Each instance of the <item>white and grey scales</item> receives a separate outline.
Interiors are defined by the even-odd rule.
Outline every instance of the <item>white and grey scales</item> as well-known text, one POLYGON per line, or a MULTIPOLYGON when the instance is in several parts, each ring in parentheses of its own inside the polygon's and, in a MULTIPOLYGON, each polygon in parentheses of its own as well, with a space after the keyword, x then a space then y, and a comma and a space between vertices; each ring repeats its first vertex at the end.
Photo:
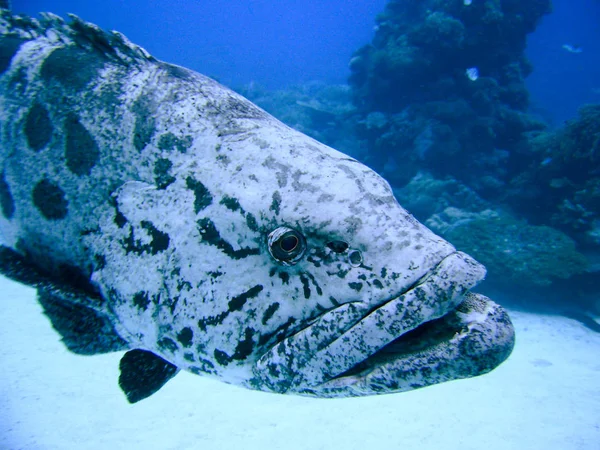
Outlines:
POLYGON ((73 16, 70 24, 49 13, 38 20, 12 15, 3 9, 0 21, 0 191, 1 271, 8 276, 37 287, 41 304, 66 345, 73 351, 86 354, 127 350, 121 362, 120 384, 132 403, 153 393, 181 369, 254 389, 326 397, 358 396, 397 392, 489 372, 508 357, 514 344, 514 331, 505 310, 484 296, 468 292, 485 276, 485 268, 419 223, 397 203, 387 182, 366 166, 286 126, 244 98, 199 73, 158 61, 118 33, 106 32, 73 16))

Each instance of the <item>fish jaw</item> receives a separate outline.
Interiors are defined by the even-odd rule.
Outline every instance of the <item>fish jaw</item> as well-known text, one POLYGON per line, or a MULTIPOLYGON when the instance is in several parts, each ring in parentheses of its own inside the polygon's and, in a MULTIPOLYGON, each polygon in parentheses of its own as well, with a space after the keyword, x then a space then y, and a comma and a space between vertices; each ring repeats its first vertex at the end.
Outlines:
MULTIPOLYGON (((463 252, 454 252, 442 260, 413 286, 396 297, 386 301, 375 309, 359 302, 347 303, 324 314, 306 328, 281 341, 260 358, 254 369, 253 387, 274 392, 327 397, 357 396, 396 392, 472 375, 447 371, 447 377, 430 376, 420 385, 414 380, 407 384, 402 378, 401 370, 408 371, 419 361, 400 352, 392 352, 385 348, 400 340, 424 324, 430 324, 432 339, 439 334, 438 328, 446 319, 469 338, 477 332, 477 323, 489 324, 484 313, 468 315, 489 304, 477 297, 468 301, 466 295, 485 275, 485 268, 463 252), (471 331, 462 331, 462 324, 474 320, 471 331), (386 349, 386 358, 380 356, 381 349, 386 349)), ((442 333, 447 343, 448 359, 465 357, 446 334, 442 333)), ((485 335, 484 343, 486 347, 494 347, 493 334, 485 335)), ((512 333, 512 326, 509 320, 503 330, 508 334, 512 333)), ((429 348, 420 355, 425 359, 432 354, 429 348)), ((489 326, 483 330, 489 334, 492 330, 489 326)), ((455 365, 460 368, 462 364, 458 360, 455 365)), ((443 359, 444 354, 439 354, 438 360, 443 359)))
POLYGON ((301 395, 326 398, 363 396, 404 392, 448 381, 478 376, 490 372, 508 358, 514 348, 515 338, 514 328, 506 311, 500 306, 481 294, 468 292, 462 303, 452 312, 425 325, 424 330, 417 329, 407 335, 389 344, 355 369, 313 388, 297 392, 301 395))

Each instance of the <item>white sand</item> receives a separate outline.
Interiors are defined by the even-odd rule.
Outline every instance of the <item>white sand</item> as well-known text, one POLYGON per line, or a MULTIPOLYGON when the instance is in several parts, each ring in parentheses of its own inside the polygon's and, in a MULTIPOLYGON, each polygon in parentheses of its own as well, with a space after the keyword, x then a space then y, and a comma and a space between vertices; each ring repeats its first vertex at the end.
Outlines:
POLYGON ((402 394, 353 399, 319 400, 250 391, 182 372, 154 396, 135 405, 129 405, 117 385, 119 354, 84 357, 72 354, 65 349, 35 300, 33 290, 0 277, 0 449, 229 449, 242 450, 263 449, 308 450, 393 449, 480 450, 513 449, 541 450, 600 449, 600 336, 571 319, 513 312, 512 317, 517 330, 517 346, 509 360, 492 373, 475 379, 456 381, 402 394))

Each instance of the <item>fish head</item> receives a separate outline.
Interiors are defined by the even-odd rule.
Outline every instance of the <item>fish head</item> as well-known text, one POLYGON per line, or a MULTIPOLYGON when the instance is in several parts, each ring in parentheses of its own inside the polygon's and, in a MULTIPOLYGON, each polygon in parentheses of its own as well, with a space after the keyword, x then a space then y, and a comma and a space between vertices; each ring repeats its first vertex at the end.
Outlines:
POLYGON ((238 362, 251 372, 243 371, 243 384, 256 389, 321 396, 367 395, 380 392, 393 392, 435 383, 444 379, 434 368, 446 358, 446 366, 461 366, 463 371, 446 369, 444 375, 448 379, 476 375, 495 366, 510 353, 512 329, 508 317, 494 310, 477 315, 478 325, 497 321, 507 336, 501 339, 491 332, 485 335, 480 358, 486 359, 489 353, 502 355, 465 371, 465 358, 478 359, 475 353, 451 356, 449 352, 432 359, 439 348, 460 333, 470 336, 477 331, 467 331, 470 303, 486 310, 487 300, 465 302, 465 294, 486 276, 484 267, 429 230, 398 204, 388 183, 370 168, 347 156, 280 125, 273 125, 254 132, 248 143, 248 151, 229 155, 238 172, 214 189, 223 189, 217 196, 236 205, 237 220, 227 220, 215 225, 221 230, 229 229, 230 241, 237 233, 251 239, 259 250, 245 259, 233 279, 227 281, 227 291, 252 293, 240 311, 237 338, 227 351, 219 349, 224 361, 241 352, 239 342, 246 344, 246 359, 238 362), (432 336, 431 347, 420 350, 422 358, 431 358, 420 370, 421 381, 399 379, 405 375, 388 375, 409 359, 399 351, 390 359, 392 344, 422 326, 439 320, 445 323, 429 325, 430 331, 416 339, 424 343, 432 336), (386 363, 372 357, 386 347, 386 363), (365 381, 367 376, 386 378, 386 383, 365 381), (462 304, 465 311, 459 317, 457 310, 462 304))

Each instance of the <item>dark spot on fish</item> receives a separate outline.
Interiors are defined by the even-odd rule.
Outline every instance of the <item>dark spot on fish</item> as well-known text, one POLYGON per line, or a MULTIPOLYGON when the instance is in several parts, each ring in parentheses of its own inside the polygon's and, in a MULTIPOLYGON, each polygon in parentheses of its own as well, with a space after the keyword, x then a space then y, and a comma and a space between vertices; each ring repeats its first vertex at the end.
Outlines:
POLYGON ((215 279, 223 275, 223 272, 217 271, 212 271, 207 273, 209 274, 207 275, 211 276, 211 278, 215 279))
POLYGON ((226 366, 231 362, 232 358, 224 352, 218 349, 215 349, 214 353, 214 357, 218 364, 222 366, 226 366))
POLYGON ((271 212, 272 211, 277 215, 279 215, 280 211, 280 207, 282 200, 280 193, 277 191, 275 191, 272 196, 272 202, 270 208, 271 212))
POLYGON ((244 305, 248 299, 255 298, 263 289, 263 285, 256 285, 247 291, 239 295, 234 297, 229 301, 228 306, 229 312, 237 311, 241 310, 244 305))
POLYGON ((225 318, 229 315, 229 311, 224 311, 226 312, 221 313, 216 316, 210 316, 206 318, 200 319, 198 322, 198 328, 203 331, 207 330, 209 326, 217 325, 222 323, 225 318))
POLYGON ((205 186, 201 182, 194 179, 193 177, 189 176, 186 180, 186 185, 189 189, 193 191, 195 196, 194 207, 195 213, 197 213, 211 204, 213 199, 211 194, 205 186))
POLYGON ((385 267, 381 269, 381 278, 385 278, 387 275, 387 270, 385 267))
POLYGON ((214 365, 211 361, 198 357, 198 363, 200 363, 201 364, 200 371, 206 373, 214 373, 214 365))
POLYGON ((5 175, 3 172, 0 176, 0 208, 2 209, 2 213, 5 218, 9 219, 13 216, 15 209, 14 201, 11 193, 10 188, 5 179, 5 175))
POLYGON ((193 79, 192 72, 185 68, 170 64, 162 62, 158 63, 163 70, 169 75, 182 80, 188 80, 193 79))
MULTIPOLYGON (((183 354, 183 356, 186 361, 191 362, 195 362, 195 358, 193 353, 187 352, 183 354)), ((199 371, 200 369, 198 368, 194 368, 199 371)))
POLYGON ((256 232, 260 229, 259 228, 256 219, 251 213, 247 213, 246 218, 246 222, 249 229, 256 232))
POLYGON ((305 273, 305 274, 310 280, 315 287, 316 290, 318 295, 322 295, 323 293, 322 289, 321 288, 312 274, 308 272, 305 273))
POLYGON ((117 209, 116 212, 114 220, 115 224, 120 228, 122 228, 127 224, 127 220, 123 214, 117 209))
POLYGON ((33 203, 44 217, 49 220, 57 220, 64 219, 68 212, 68 202, 62 189, 58 186, 47 179, 44 179, 37 183, 32 192, 33 203))
POLYGON ((134 130, 133 143, 135 147, 138 151, 142 151, 151 141, 156 131, 156 121, 149 101, 144 97, 140 97, 133 105, 132 109, 136 117, 134 130))
MULTIPOLYGON (((171 297, 167 298, 163 304, 169 308, 171 314, 174 314, 174 311, 176 307, 180 297, 178 296, 173 296, 175 297, 171 297)), ((178 292, 181 285, 178 282, 178 292)))
POLYGON ((171 151, 175 149, 182 153, 184 153, 188 150, 191 145, 193 140, 191 136, 184 136, 182 139, 169 132, 166 133, 161 135, 158 141, 158 148, 162 150, 171 151))
POLYGON ((345 278, 349 271, 347 270, 339 270, 336 275, 340 278, 343 279, 345 278))
POLYGON ((330 295, 329 299, 332 303, 335 306, 339 306, 341 305, 339 301, 333 297, 331 296, 330 295))
POLYGON ((367 279, 365 274, 362 274, 358 276, 358 279, 360 279, 364 281, 366 281, 366 279, 367 279))
POLYGON ((150 235, 152 241, 148 244, 144 244, 140 241, 136 241, 134 234, 134 229, 132 228, 128 237, 123 242, 126 252, 132 252, 137 254, 150 253, 154 255, 167 249, 170 243, 170 239, 167 233, 164 233, 155 228, 151 222, 147 221, 142 221, 140 224, 142 228, 146 230, 150 235))
POLYGON ((106 258, 105 256, 100 254, 96 254, 95 256, 94 254, 95 268, 97 270, 101 270, 105 268, 106 266, 106 258))
POLYGON ((37 102, 35 102, 30 109, 27 114, 24 127, 25 134, 29 147, 36 152, 45 147, 50 141, 53 131, 53 127, 48 112, 44 106, 37 102))
POLYGON ((278 309, 279 309, 280 305, 277 301, 268 307, 263 316, 262 320, 262 324, 265 325, 273 316, 278 309))
POLYGON ((87 130, 79 121, 76 115, 69 114, 64 122, 66 134, 65 153, 66 163, 71 172, 79 176, 90 174, 92 169, 98 161, 100 156, 100 152, 97 144, 90 133, 87 130))
POLYGON ((277 273, 277 268, 275 267, 271 267, 271 269, 269 271, 269 276, 272 277, 277 273))
POLYGON ((313 256, 309 256, 308 258, 307 256, 307 261, 311 262, 316 268, 321 267, 321 260, 319 259, 314 258, 313 256))
POLYGON ((169 235, 160 231, 154 227, 152 223, 148 221, 142 221, 141 224, 142 228, 146 229, 150 233, 152 240, 150 244, 150 250, 153 256, 159 252, 165 250, 168 248, 170 240, 169 235))
POLYGON ((228 209, 235 212, 236 211, 241 210, 241 207, 238 200, 234 198, 228 196, 224 196, 220 202, 220 204, 225 206, 228 209))
POLYGON ((5 36, 0 39, 0 74, 7 70, 14 56, 18 51, 21 45, 26 40, 20 38, 16 36, 5 36))
POLYGON ((309 300, 311 293, 311 292, 308 278, 303 274, 301 274, 300 277, 301 283, 302 281, 304 297, 309 300))
POLYGON ((275 342, 280 341, 291 334, 288 331, 297 320, 292 317, 290 317, 287 322, 278 327, 274 332, 270 333, 264 333, 259 336, 258 346, 263 346, 275 342))
POLYGON ((363 285, 363 283, 357 282, 350 282, 348 284, 350 288, 358 292, 362 289, 363 285))
POLYGON ((380 280, 376 279, 371 282, 378 288, 381 289, 383 289, 384 286, 383 285, 380 280))
POLYGON ((159 348, 159 349, 169 351, 173 353, 177 352, 179 348, 178 346, 172 339, 165 337, 158 341, 157 344, 159 348))
POLYGON ((244 248, 237 250, 233 250, 233 246, 220 237, 220 235, 213 222, 207 218, 203 218, 197 221, 198 229, 202 239, 206 244, 215 246, 225 253, 228 256, 234 259, 241 259, 251 255, 257 255, 261 252, 259 248, 244 248))
POLYGON ((177 339, 183 346, 187 348, 191 346, 193 338, 193 333, 192 329, 188 327, 184 327, 177 335, 177 339))
POLYGON ((282 281, 283 284, 287 284, 289 283, 290 275, 286 272, 279 272, 279 276, 282 281))
POLYGON ((252 338, 254 331, 253 329, 249 327, 245 329, 245 335, 243 339, 239 341, 233 356, 232 355, 232 359, 239 360, 243 360, 247 358, 252 352, 254 347, 254 342, 252 338))
POLYGON ((62 84, 66 87, 79 91, 83 90, 98 74, 103 67, 105 62, 101 56, 96 53, 90 52, 73 45, 68 45, 55 50, 45 59, 40 72, 42 77, 46 80, 54 79, 62 84))
POLYGON ((144 291, 140 291, 140 292, 135 293, 133 297, 133 301, 134 305, 143 310, 146 310, 150 303, 150 301, 148 297, 148 293, 144 291))
POLYGON ((216 157, 216 161, 220 163, 224 166, 227 167, 231 162, 230 158, 226 155, 219 155, 216 157))
POLYGON ((271 378, 276 379, 280 376, 280 372, 278 367, 277 364, 273 363, 269 363, 268 366, 268 370, 271 377, 271 378))
POLYGON ((175 177, 169 175, 169 172, 172 167, 172 163, 169 159, 163 158, 159 158, 155 163, 154 167, 155 181, 156 186, 160 189, 164 189, 175 181, 175 177))

